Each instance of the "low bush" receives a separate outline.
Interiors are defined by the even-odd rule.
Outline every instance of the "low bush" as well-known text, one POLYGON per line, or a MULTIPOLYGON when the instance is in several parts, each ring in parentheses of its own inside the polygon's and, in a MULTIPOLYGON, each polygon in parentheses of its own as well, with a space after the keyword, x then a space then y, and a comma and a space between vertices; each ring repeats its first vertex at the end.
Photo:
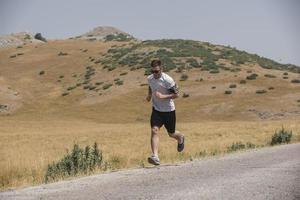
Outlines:
POLYGON ((49 164, 45 175, 45 183, 47 183, 62 178, 76 175, 80 173, 86 174, 89 172, 93 171, 97 168, 100 168, 103 160, 102 151, 99 150, 98 147, 97 143, 95 142, 92 148, 90 146, 86 146, 85 149, 80 148, 78 144, 74 144, 74 146, 71 152, 69 154, 68 150, 67 153, 62 159, 55 163, 49 164))
POLYGON ((64 56, 68 55, 68 53, 60 52, 59 51, 58 56, 64 56))
POLYGON ((271 74, 265 74, 264 76, 268 78, 276 78, 276 76, 271 74))
POLYGON ((235 142, 237 143, 233 143, 231 146, 227 147, 227 152, 231 152, 243 149, 251 149, 256 147, 256 145, 249 142, 248 142, 245 144, 241 142, 235 142))
POLYGON ((121 86, 119 85, 123 85, 124 81, 122 80, 117 80, 115 83, 115 84, 121 86))
POLYGON ((180 81, 186 81, 188 79, 188 75, 186 74, 182 74, 180 78, 180 81))
POLYGON ((246 84, 246 80, 242 80, 241 79, 240 84, 246 84))
POLYGON ((231 92, 233 91, 228 90, 227 90, 223 93, 228 95, 233 93, 231 92))
POLYGON ((274 90, 274 87, 269 87, 268 90, 274 90))
POLYGON ((300 79, 294 79, 290 81, 292 82, 290 83, 300 83, 300 79))
POLYGON ((213 69, 215 70, 210 70, 209 73, 215 74, 221 72, 217 69, 213 69))
POLYGON ((102 89, 104 90, 108 89, 113 85, 110 83, 106 83, 108 84, 103 85, 102 89))
POLYGON ((41 75, 45 74, 45 71, 41 71, 40 70, 39 75, 41 75))
POLYGON ((271 145, 275 145, 283 143, 289 143, 291 141, 292 135, 292 131, 285 130, 282 126, 282 129, 278 131, 275 131, 274 135, 272 137, 271 141, 271 145))
POLYGON ((254 73, 246 77, 247 80, 255 80, 258 76, 258 75, 254 73))
POLYGON ((189 97, 190 95, 187 93, 183 93, 182 97, 185 98, 189 97))
POLYGON ((128 74, 128 72, 124 72, 119 74, 121 75, 119 76, 123 76, 128 74))
POLYGON ((256 94, 262 94, 267 93, 267 91, 263 89, 261 90, 256 90, 256 94))
POLYGON ((236 84, 233 84, 229 85, 229 88, 236 88, 237 87, 236 84))

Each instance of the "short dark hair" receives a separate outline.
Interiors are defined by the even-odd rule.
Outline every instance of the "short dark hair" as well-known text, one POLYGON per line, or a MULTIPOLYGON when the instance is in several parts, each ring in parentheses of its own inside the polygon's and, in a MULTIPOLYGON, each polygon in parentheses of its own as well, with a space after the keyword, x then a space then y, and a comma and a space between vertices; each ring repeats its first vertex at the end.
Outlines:
POLYGON ((161 61, 157 59, 156 60, 152 60, 151 64, 151 68, 152 67, 160 66, 161 68, 161 61))

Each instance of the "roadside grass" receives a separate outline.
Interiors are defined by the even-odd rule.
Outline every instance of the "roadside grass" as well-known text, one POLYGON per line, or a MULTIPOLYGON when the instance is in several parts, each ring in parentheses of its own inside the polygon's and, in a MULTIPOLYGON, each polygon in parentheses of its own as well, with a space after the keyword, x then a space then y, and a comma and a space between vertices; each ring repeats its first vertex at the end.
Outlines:
MULTIPOLYGON (((80 146, 91 145, 95 142, 99 145, 99 149, 103 152, 103 160, 102 167, 92 173, 100 173, 104 171, 111 171, 120 169, 142 167, 148 166, 146 159, 150 154, 150 145, 149 143, 150 133, 149 125, 145 123, 103 124, 93 122, 72 120, 68 121, 23 121, 18 122, 18 127, 12 126, 17 122, 9 120, 1 120, 0 133, 1 138, 0 151, 1 158, 0 165, 0 182, 1 190, 16 187, 35 185, 43 183, 48 164, 59 161, 63 156, 67 149, 72 149, 73 144, 79 144, 80 146)), ((300 142, 300 125, 299 121, 290 121, 279 121, 249 122, 242 121, 222 122, 178 123, 177 129, 186 135, 186 147, 184 153, 177 153, 176 148, 177 142, 168 136, 164 128, 161 129, 159 154, 162 163, 172 163, 192 160, 198 158, 228 153, 228 149, 233 143, 240 142, 244 144, 252 144, 258 147, 269 145, 274 132, 283 125, 288 130, 293 130, 293 137, 291 142, 300 142)), ((84 174, 79 173, 75 176, 83 176, 84 174)))

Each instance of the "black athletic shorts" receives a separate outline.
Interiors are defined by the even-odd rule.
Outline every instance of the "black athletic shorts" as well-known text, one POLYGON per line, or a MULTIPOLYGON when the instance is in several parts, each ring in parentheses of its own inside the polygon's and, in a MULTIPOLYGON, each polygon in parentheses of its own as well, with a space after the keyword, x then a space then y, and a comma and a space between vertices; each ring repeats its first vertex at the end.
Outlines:
POLYGON ((151 127, 152 127, 156 126, 160 128, 163 124, 167 130, 168 133, 175 133, 176 121, 176 115, 175 110, 170 112, 161 112, 154 109, 154 107, 152 108, 151 121, 150 119, 151 127))

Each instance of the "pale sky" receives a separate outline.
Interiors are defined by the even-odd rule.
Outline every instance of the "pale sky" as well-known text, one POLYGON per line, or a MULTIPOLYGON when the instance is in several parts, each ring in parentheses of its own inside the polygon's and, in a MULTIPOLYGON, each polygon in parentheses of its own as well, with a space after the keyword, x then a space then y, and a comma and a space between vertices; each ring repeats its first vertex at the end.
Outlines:
POLYGON ((33 33, 41 32, 44 37, 52 39, 66 38, 82 34, 98 26, 113 26, 130 34, 139 39, 152 39, 173 38, 190 39, 210 42, 216 44, 228 45, 284 63, 291 63, 300 66, 300 0, 294 0, 180 0, 80 0, 44 0, 0 0, 0 35, 24 31, 29 31, 33 33))

